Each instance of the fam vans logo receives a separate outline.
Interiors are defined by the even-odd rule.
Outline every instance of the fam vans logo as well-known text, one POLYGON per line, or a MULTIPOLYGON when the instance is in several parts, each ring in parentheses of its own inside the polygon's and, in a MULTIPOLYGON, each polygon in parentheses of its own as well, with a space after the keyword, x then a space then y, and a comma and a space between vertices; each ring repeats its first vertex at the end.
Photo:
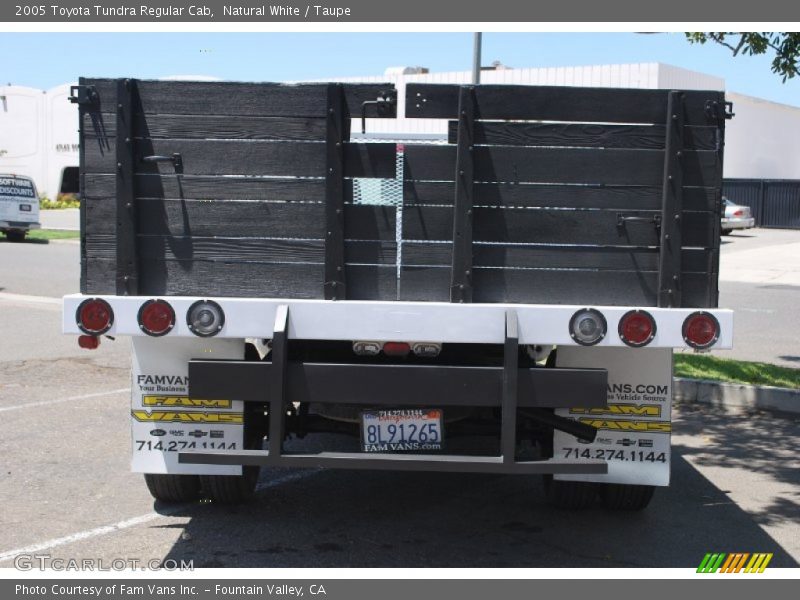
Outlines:
POLYGON ((669 396, 669 385, 649 384, 613 383, 608 383, 607 390, 609 400, 632 402, 649 402, 658 401, 663 402, 667 400, 669 396))
POLYGON ((767 567, 773 556, 773 553, 707 553, 704 557, 696 571, 698 573, 763 573, 767 567))
POLYGON ((188 396, 143 396, 142 401, 142 405, 146 407, 152 406, 165 407, 202 408, 231 408, 232 404, 232 400, 209 400, 189 398, 188 396))
POLYGON ((137 376, 137 384, 142 392, 161 393, 176 393, 186 392, 188 385, 188 376, 170 375, 157 375, 141 374, 137 376))

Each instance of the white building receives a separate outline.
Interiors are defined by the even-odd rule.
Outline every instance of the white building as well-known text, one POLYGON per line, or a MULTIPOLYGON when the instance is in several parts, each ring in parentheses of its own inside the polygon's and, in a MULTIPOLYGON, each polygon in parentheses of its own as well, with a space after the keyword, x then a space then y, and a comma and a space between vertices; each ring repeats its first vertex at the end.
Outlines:
MULTIPOLYGON (((45 91, 16 86, 0 86, 0 173, 18 173, 33 177, 40 192, 52 197, 57 193, 76 191, 78 156, 78 107, 67 101, 70 83, 45 91)), ((800 107, 784 105, 727 91, 726 97, 734 103, 735 118, 727 123, 724 177, 729 178, 774 179, 800 179, 800 107)), ((721 78, 660 63, 625 64, 546 68, 510 68, 497 65, 482 71, 481 83, 667 89, 702 89, 725 90, 725 81, 721 78)), ((471 71, 428 73, 426 69, 411 67, 391 67, 383 75, 327 79, 345 82, 388 82, 397 85, 399 103, 397 120, 367 119, 367 130, 370 134, 397 137, 407 136, 446 137, 445 120, 405 119, 405 84, 410 83, 470 83, 471 71)))

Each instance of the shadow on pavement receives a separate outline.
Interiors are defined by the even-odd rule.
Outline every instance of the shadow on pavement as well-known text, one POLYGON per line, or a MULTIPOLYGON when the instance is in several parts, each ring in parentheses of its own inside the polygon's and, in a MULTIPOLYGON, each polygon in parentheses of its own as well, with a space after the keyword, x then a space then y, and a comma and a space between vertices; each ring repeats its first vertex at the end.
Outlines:
POLYGON ((558 511, 545 504, 539 477, 453 474, 328 471, 262 473, 262 487, 275 477, 278 484, 261 490, 251 504, 232 508, 203 504, 187 506, 176 515, 191 517, 181 537, 164 559, 193 560, 195 567, 695 567, 707 551, 774 552, 772 566, 795 567, 799 564, 760 527, 780 519, 798 519, 798 505, 786 497, 754 515, 748 514, 683 458, 687 455, 704 464, 741 469, 760 469, 783 481, 799 483, 800 470, 775 460, 770 448, 792 441, 799 425, 774 419, 771 444, 765 447, 763 438, 729 429, 722 420, 689 412, 680 427, 682 434, 693 432, 720 437, 718 446, 726 451, 709 454, 679 446, 674 449, 672 487, 658 490, 650 507, 642 513, 609 512, 600 507, 580 512, 558 511), (291 481, 279 482, 289 474, 291 481))

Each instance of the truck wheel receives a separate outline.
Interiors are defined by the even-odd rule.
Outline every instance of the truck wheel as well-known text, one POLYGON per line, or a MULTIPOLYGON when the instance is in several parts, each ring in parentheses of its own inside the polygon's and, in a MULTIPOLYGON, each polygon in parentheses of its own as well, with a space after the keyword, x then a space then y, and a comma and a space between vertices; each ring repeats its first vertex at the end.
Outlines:
POLYGON ((256 466, 243 466, 241 475, 228 476, 224 475, 206 475, 200 476, 200 483, 204 495, 215 503, 229 505, 242 503, 248 501, 253 496, 259 476, 260 467, 256 466))
POLYGON ((545 496, 548 504, 557 508, 575 510, 588 508, 595 503, 597 491, 596 484, 590 482, 566 481, 554 480, 552 475, 546 475, 544 479, 544 484, 545 496))
POLYGON ((624 510, 633 511, 642 510, 648 506, 654 494, 655 486, 623 484, 602 484, 600 488, 600 495, 605 507, 614 510, 624 510))
POLYGON ((190 502, 196 500, 200 497, 200 477, 195 475, 153 474, 144 474, 146 484, 150 493, 156 500, 167 503, 181 503, 190 502))
POLYGON ((8 241, 13 242, 23 242, 26 236, 26 231, 19 231, 13 230, 15 231, 7 231, 6 234, 8 241))

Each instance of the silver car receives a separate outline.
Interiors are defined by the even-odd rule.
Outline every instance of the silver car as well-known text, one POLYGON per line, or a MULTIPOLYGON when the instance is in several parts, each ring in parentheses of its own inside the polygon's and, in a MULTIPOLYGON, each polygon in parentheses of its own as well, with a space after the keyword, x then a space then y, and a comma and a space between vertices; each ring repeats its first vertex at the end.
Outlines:
POLYGON ((724 208, 724 213, 721 222, 721 232, 724 236, 730 234, 733 230, 753 228, 756 222, 752 216, 750 207, 736 204, 723 196, 724 208))

